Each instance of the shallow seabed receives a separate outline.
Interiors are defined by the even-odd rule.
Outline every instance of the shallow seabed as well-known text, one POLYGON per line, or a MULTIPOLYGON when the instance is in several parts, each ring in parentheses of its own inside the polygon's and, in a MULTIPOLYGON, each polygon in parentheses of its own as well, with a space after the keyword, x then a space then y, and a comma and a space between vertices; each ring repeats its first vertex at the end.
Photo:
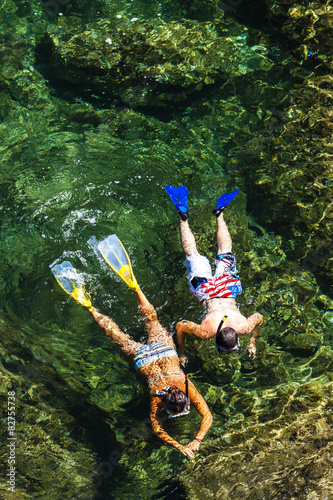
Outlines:
MULTIPOLYGON (((332 410, 333 406, 332 193, 333 180, 332 153, 332 8, 328 2, 254 2, 168 1, 55 0, 47 2, 7 0, 0 3, 0 207, 1 226, 0 271, 1 443, 1 498, 16 499, 221 499, 329 500, 333 497, 332 410), (97 257, 87 241, 93 236, 100 240, 115 232, 128 250, 138 282, 155 307, 164 326, 173 331, 177 318, 199 321, 203 311, 188 290, 178 232, 178 217, 163 188, 168 184, 189 186, 190 221, 200 252, 214 258, 216 221, 211 213, 218 195, 235 188, 242 191, 226 211, 244 291, 238 298, 243 314, 262 313, 265 319, 257 345, 257 358, 250 362, 244 338, 241 354, 218 358, 211 343, 188 338, 189 376, 207 401, 214 416, 213 425, 193 462, 154 438, 150 429, 147 388, 95 325, 87 311, 62 292, 48 266, 62 255, 85 275, 94 304, 140 342, 146 338, 133 294, 97 257), (8 450, 7 391, 16 392, 16 493, 8 491, 8 450)), ((193 410, 188 418, 166 423, 168 431, 183 444, 193 439, 200 420, 193 410)))

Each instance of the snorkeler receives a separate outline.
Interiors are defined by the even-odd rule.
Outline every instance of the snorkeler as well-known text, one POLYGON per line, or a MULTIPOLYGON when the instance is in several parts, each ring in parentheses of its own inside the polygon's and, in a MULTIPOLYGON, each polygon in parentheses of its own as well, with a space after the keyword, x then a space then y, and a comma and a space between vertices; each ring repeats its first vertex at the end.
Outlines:
POLYGON ((194 451, 198 450, 201 442, 212 424, 212 416, 205 401, 190 381, 186 383, 184 374, 180 367, 180 363, 172 337, 159 323, 155 309, 148 301, 139 287, 136 293, 139 308, 144 318, 148 337, 147 344, 138 343, 131 339, 129 335, 123 333, 111 319, 101 314, 93 307, 89 309, 95 320, 104 331, 103 333, 111 339, 124 357, 133 365, 137 371, 148 383, 151 404, 150 417, 154 433, 165 442, 173 446, 186 456, 194 458, 194 451), (162 421, 163 409, 170 418, 188 414, 191 403, 202 416, 200 428, 195 438, 186 446, 179 443, 164 431, 162 421))
POLYGON ((217 201, 217 205, 213 212, 217 219, 217 242, 218 250, 215 259, 215 273, 213 277, 210 264, 207 258, 199 254, 196 245, 195 238, 189 227, 188 221, 187 190, 186 186, 175 188, 169 185, 165 189, 179 212, 180 216, 180 231, 182 247, 186 255, 186 259, 184 263, 187 268, 187 274, 191 292, 204 304, 206 314, 200 325, 190 321, 180 321, 176 324, 178 347, 178 353, 182 364, 188 362, 184 353, 185 347, 185 339, 186 333, 193 334, 203 339, 216 338, 216 347, 220 354, 233 352, 241 350, 238 335, 252 334, 249 341, 248 350, 251 359, 255 359, 256 351, 255 341, 258 335, 260 326, 263 322, 263 316, 256 312, 247 318, 241 314, 235 300, 242 289, 234 255, 232 253, 232 240, 223 216, 224 208, 232 201, 239 191, 224 194, 217 201))
MULTIPOLYGON (((66 261, 56 265, 51 264, 51 269, 61 287, 82 305, 88 309, 103 331, 104 335, 110 338, 121 353, 134 367, 141 376, 147 381, 150 395, 150 417, 154 433, 165 442, 173 446, 186 456, 193 458, 201 443, 212 423, 213 418, 205 401, 181 369, 180 362, 172 337, 160 323, 154 308, 149 302, 138 285, 132 271, 130 262, 125 249, 122 259, 119 239, 115 250, 110 245, 106 251, 103 243, 109 243, 107 239, 98 246, 103 256, 110 265, 136 294, 138 306, 144 319, 148 337, 147 345, 135 341, 128 335, 122 332, 116 323, 110 318, 100 313, 93 307, 89 298, 85 293, 83 278, 75 270, 70 262, 66 261), (200 428, 194 439, 186 446, 179 443, 164 431, 162 420, 164 412, 169 417, 177 417, 189 413, 191 403, 202 416, 200 428), (120 261, 127 259, 127 263, 121 264, 120 261)), ((116 243, 114 238, 112 244, 116 243)))

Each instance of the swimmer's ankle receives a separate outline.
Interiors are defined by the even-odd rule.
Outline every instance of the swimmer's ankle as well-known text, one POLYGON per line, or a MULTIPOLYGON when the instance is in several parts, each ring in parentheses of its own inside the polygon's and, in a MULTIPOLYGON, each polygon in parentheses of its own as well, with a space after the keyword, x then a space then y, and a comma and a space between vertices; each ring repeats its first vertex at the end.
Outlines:
POLYGON ((180 216, 181 220, 185 221, 189 218, 189 214, 187 210, 187 212, 178 211, 180 216))
POLYGON ((223 217, 224 207, 222 208, 217 208, 217 209, 215 208, 212 213, 214 214, 212 215, 215 215, 217 219, 222 213, 222 215, 223 217))

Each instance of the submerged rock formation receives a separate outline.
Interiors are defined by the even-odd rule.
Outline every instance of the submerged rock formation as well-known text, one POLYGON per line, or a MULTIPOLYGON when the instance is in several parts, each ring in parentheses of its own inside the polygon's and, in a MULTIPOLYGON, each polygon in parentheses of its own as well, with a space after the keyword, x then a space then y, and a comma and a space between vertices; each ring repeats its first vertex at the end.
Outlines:
MULTIPOLYGON (((203 452, 207 457, 194 464, 187 465, 187 473, 182 479, 189 497, 194 500, 205 498, 220 500, 236 500, 240 498, 255 500, 261 498, 276 500, 289 499, 306 500, 312 498, 329 499, 332 493, 333 475, 331 464, 332 448, 332 407, 333 401, 332 394, 333 384, 326 375, 303 386, 291 385, 279 388, 284 393, 284 404, 275 406, 275 419, 266 419, 264 415, 257 413, 257 423, 248 426, 246 430, 240 429, 239 422, 235 422, 233 429, 221 435, 221 440, 215 445, 203 445, 203 452)), ((265 393, 259 393, 260 398, 265 398, 265 393)))
POLYGON ((49 29, 49 40, 52 50, 52 63, 55 67, 59 78, 63 78, 73 83, 88 84, 103 94, 120 96, 122 100, 132 106, 145 105, 155 106, 176 104, 187 100, 190 95, 206 86, 213 85, 252 71, 268 71, 273 64, 266 56, 264 47, 249 47, 246 43, 246 32, 240 32, 238 36, 231 35, 218 23, 190 21, 147 21, 119 19, 112 21, 102 21, 84 26, 70 19, 61 22, 55 29, 49 29))

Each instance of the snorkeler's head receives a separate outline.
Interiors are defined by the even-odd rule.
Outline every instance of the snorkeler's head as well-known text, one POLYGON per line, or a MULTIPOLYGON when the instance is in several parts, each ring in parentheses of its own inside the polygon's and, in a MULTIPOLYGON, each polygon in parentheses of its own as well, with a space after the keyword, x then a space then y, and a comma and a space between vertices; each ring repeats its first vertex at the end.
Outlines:
POLYGON ((186 407, 188 402, 185 393, 181 391, 178 387, 174 386, 171 386, 168 390, 168 392, 164 400, 167 409, 173 413, 180 413, 184 411, 186 407))
POLYGON ((218 329, 216 336, 216 346, 220 354, 225 353, 229 353, 235 351, 239 351, 241 347, 236 331, 232 328, 226 327, 227 328, 218 329))

